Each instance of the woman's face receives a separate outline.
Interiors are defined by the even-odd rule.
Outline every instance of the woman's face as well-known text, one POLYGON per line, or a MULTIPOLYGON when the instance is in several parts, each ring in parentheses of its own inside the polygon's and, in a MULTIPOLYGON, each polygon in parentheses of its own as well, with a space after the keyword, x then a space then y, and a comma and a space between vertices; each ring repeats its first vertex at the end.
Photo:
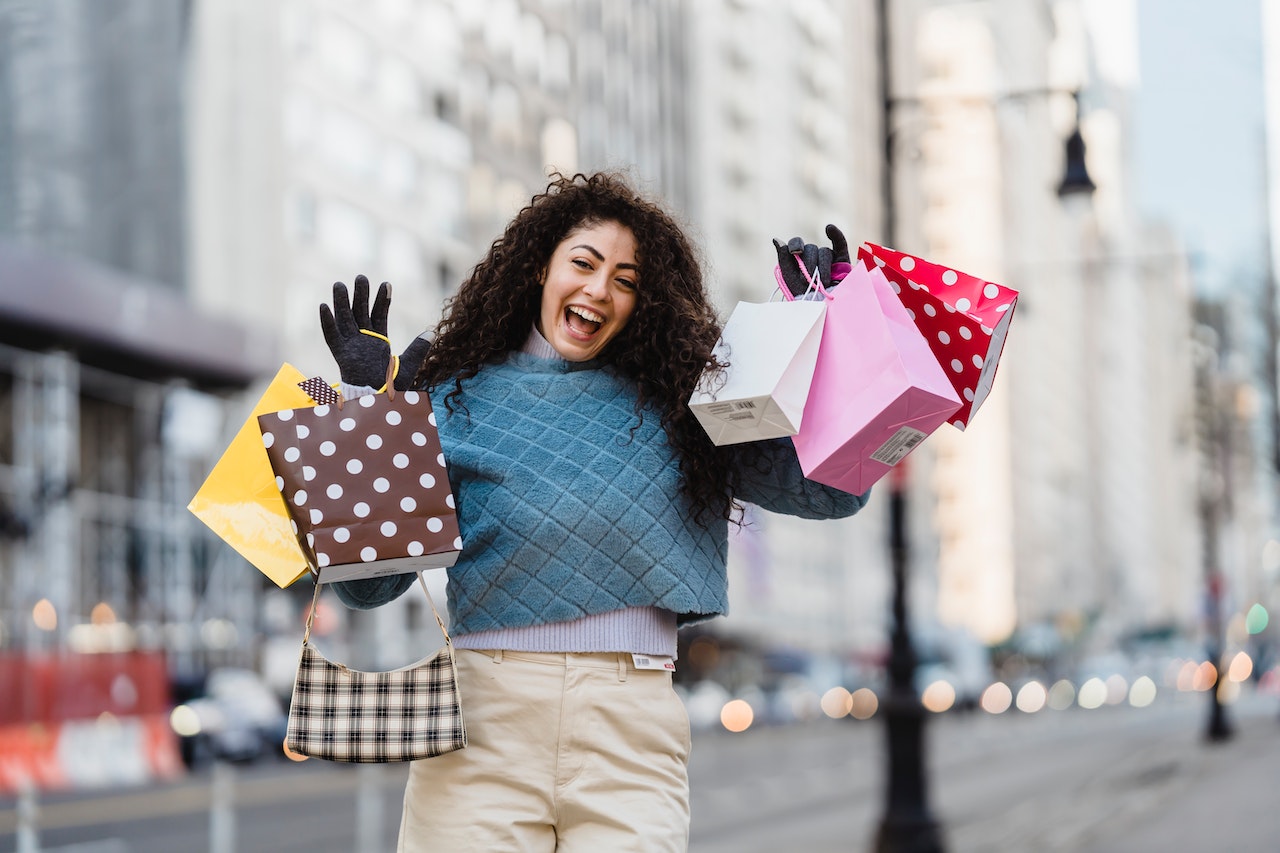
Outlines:
POLYGON ((573 231, 556 247, 544 275, 538 329, 560 356, 570 362, 587 361, 599 355, 607 344, 625 328, 635 308, 638 280, 637 243, 630 229, 616 222, 605 222, 584 226, 573 231))

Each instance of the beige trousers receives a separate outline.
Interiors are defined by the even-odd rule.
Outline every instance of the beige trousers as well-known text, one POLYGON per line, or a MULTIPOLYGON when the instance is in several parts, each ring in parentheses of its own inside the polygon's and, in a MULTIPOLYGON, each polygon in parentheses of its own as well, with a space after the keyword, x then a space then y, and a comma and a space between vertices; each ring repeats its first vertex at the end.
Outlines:
POLYGON ((398 850, 402 853, 421 851, 505 853, 607 853, 686 851, 690 813, 687 768, 690 746, 689 719, 666 670, 636 670, 629 654, 528 653, 457 650, 458 676, 469 746, 462 750, 412 763, 405 795, 398 850))

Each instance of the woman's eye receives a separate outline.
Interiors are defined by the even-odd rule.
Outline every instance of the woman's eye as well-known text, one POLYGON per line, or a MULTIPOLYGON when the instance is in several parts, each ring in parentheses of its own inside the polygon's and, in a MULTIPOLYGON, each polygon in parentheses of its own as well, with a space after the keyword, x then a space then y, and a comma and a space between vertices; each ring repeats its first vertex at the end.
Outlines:
POLYGON ((633 281, 628 279, 615 279, 616 283, 627 290, 634 290, 637 284, 633 281))
POLYGON ((580 259, 574 259, 570 262, 581 269, 589 270, 593 268, 588 261, 578 258, 580 259))

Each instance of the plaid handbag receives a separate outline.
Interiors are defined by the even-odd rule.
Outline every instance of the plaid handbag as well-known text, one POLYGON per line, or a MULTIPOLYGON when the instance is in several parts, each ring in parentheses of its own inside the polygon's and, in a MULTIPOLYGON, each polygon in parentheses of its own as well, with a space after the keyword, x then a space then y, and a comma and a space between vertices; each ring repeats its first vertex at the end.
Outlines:
POLYGON ((445 646, 417 663, 389 672, 364 672, 330 661, 308 643, 321 586, 318 577, 305 629, 300 660, 295 679, 288 719, 286 745, 291 751, 314 758, 343 762, 382 763, 423 759, 462 749, 468 744, 463 720, 452 643, 420 572, 418 577, 445 638, 445 646))

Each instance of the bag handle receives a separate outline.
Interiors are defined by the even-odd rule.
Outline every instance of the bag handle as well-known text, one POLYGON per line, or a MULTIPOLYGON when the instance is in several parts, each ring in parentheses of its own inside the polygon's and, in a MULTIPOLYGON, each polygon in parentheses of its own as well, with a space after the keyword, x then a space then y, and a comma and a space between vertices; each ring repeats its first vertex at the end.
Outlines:
MULTIPOLYGON (((815 292, 819 293, 825 298, 829 298, 830 294, 822 284, 818 270, 815 268, 812 273, 807 270, 799 254, 797 253, 793 255, 802 273, 809 284, 809 288, 804 295, 815 292)), ((784 280, 780 265, 775 265, 774 275, 777 283, 777 288, 788 302, 795 301, 798 297, 791 293, 784 280)), ((772 294, 769 300, 772 301, 772 294)))
MULTIPOLYGON (((435 605, 434 601, 424 580, 423 573, 420 571, 416 573, 422 589, 426 596, 447 645, 452 646, 452 642, 444 622, 435 605)), ((321 585, 317 571, 314 586, 313 597, 305 625, 303 645, 308 643, 317 609, 321 585)))

